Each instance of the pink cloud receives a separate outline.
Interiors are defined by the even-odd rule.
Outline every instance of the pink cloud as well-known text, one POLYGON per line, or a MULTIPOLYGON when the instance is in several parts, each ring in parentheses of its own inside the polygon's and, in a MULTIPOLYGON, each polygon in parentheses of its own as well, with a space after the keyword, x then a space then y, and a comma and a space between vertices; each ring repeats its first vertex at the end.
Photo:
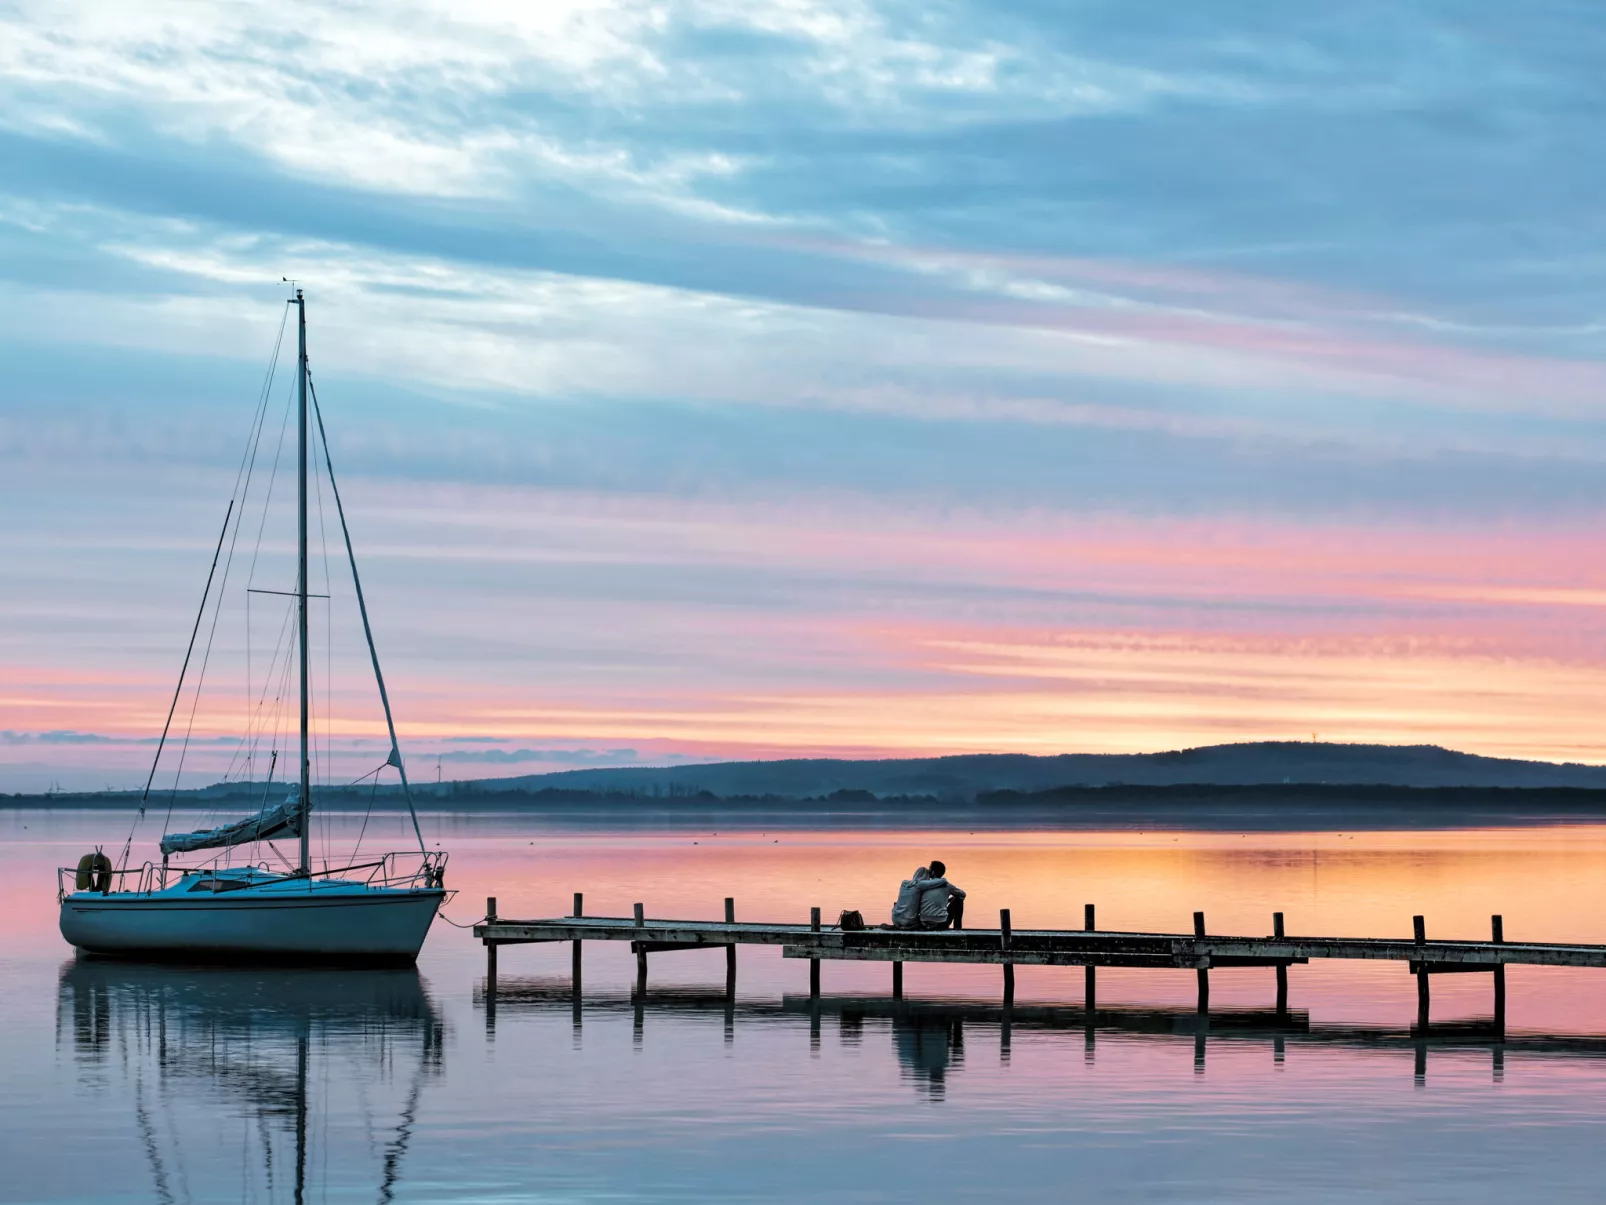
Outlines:
MULTIPOLYGON (((1259 737, 1434 741, 1485 752, 1592 760, 1606 758, 1596 714, 1606 691, 1606 577, 1588 527, 1296 524, 1270 519, 1189 520, 866 509, 823 500, 752 505, 460 488, 445 512, 410 488, 380 499, 369 525, 417 529, 421 544, 376 559, 409 589, 383 595, 378 617, 405 747, 414 753, 466 735, 494 738, 510 748, 565 742, 702 758, 982 751, 1140 750, 1259 737), (635 565, 630 584, 579 597, 551 593, 544 566, 569 563, 635 565), (654 574, 725 583, 714 590, 656 591, 654 574), (470 571, 484 586, 465 592, 459 570, 470 571), (752 594, 741 583, 773 583, 752 594)), ((70 657, 0 667, 0 730, 74 729, 134 740, 158 733, 170 697, 173 651, 140 644, 87 664, 70 657)), ((379 748, 384 728, 360 663, 319 707, 320 723, 352 768, 379 748)), ((210 673, 219 696, 198 714, 196 735, 212 740, 242 730, 246 713, 241 681, 220 659, 210 673)), ((81 765, 143 764, 148 748, 69 750, 81 765)), ((0 751, 0 762, 39 758, 37 745, 0 751)), ((227 763, 219 745, 195 752, 200 767, 227 763)))

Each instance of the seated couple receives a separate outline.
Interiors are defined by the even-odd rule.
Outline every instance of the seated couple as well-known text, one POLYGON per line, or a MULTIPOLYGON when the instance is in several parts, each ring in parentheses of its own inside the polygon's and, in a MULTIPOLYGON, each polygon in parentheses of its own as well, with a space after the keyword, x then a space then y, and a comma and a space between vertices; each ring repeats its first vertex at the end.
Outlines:
POLYGON ((934 860, 929 867, 922 866, 915 871, 911 878, 902 883, 892 913, 892 927, 896 929, 962 929, 965 892, 945 878, 945 864, 934 860))

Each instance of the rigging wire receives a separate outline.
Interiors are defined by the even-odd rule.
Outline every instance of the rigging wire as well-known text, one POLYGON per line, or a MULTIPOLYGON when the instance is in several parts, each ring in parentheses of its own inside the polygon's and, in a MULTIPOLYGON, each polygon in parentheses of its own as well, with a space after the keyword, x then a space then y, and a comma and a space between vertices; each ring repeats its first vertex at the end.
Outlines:
MULTIPOLYGON (((246 584, 248 604, 262 548, 267 520, 287 432, 295 391, 293 386, 287 393, 267 489, 265 493, 246 584)), ((287 607, 285 625, 281 630, 279 643, 275 645, 274 660, 270 662, 264 685, 263 700, 274 677, 278 654, 289 633, 290 620, 293 616, 293 608, 287 607)), ((256 716, 247 716, 248 734, 256 716)), ((258 745, 252 744, 253 756, 258 745)), ((289 311, 287 306, 285 313, 287 321, 289 311)), ((256 714, 260 716, 260 705, 256 714)))
MULTIPOLYGON (((253 437, 248 440, 248 455, 243 457, 238 470, 200 607, 183 663, 166 723, 153 758, 152 767, 119 864, 119 868, 126 868, 132 841, 140 821, 144 817, 148 798, 183 687, 199 628, 207 603, 219 553, 238 500, 242 517, 250 480, 250 467, 255 465, 254 445, 260 438, 260 428, 272 387, 288 319, 288 307, 281 316, 281 325, 276 336, 253 417, 253 437), (245 494, 241 492, 242 477, 245 482, 245 494)), ((221 595, 228 576, 228 566, 226 562, 223 584, 219 588, 219 609, 221 605, 221 595)), ((239 526, 236 521, 234 537, 237 541, 239 526)), ((230 563, 233 555, 233 542, 230 546, 230 563)), ((170 819, 172 807, 170 799, 168 814, 170 819)), ((217 625, 214 614, 213 631, 217 625)))
MULTIPOLYGON (((259 406, 253 436, 248 442, 248 449, 236 478, 235 491, 240 501, 240 519, 236 521, 233 535, 229 543, 229 552, 224 564, 224 574, 215 605, 207 643, 194 692, 184 740, 182 745, 171 791, 164 828, 170 822, 193 730, 194 723, 223 605, 223 594, 229 577, 253 477, 256 459, 272 379, 271 374, 259 406)), ((288 314, 288 307, 281 322, 280 341, 288 314)), ((264 499, 264 524, 268 505, 268 499, 264 499)), ((261 531, 259 526, 257 549, 260 549, 261 531)), ((274 468, 276 476, 277 455, 274 468)), ((281 447, 283 436, 283 427, 281 433, 281 447)), ((270 476, 270 498, 272 479, 270 476)))
POLYGON ((401 757, 390 706, 368 616, 352 543, 336 481, 315 388, 309 370, 307 374, 307 383, 339 519, 356 597, 375 677, 375 681, 384 710, 391 747, 389 760, 397 769, 421 854, 427 856, 427 848, 423 840, 404 765, 401 757))
POLYGON ((196 638, 205 610, 218 560, 235 504, 231 498, 220 533, 216 549, 183 663, 163 732, 160 738, 138 811, 131 826, 130 832, 119 860, 119 869, 125 869, 135 831, 145 812, 145 805, 183 688, 184 677, 192 655, 196 638))
MULTIPOLYGON (((260 742, 258 723, 279 664, 279 657, 289 633, 289 625, 293 615, 293 609, 288 607, 274 649, 266 670, 261 694, 254 699, 248 696, 245 717, 246 733, 229 764, 230 776, 239 759, 243 756, 248 778, 253 771, 260 742)), ((267 778, 271 782, 272 773, 271 768, 267 778)))
MULTIPOLYGON (((378 776, 389 763, 386 761, 362 777, 372 777, 372 782, 364 817, 352 854, 353 860, 360 849, 372 812, 374 800, 377 791, 379 780, 378 776)), ((359 779, 350 785, 356 785, 363 780, 359 779)))
MULTIPOLYGON (((181 747, 172 790, 169 796, 168 819, 170 821, 183 767, 191 740, 194 723, 222 609, 222 595, 226 588, 231 569, 235 546, 239 533, 239 524, 235 523, 234 538, 230 543, 229 554, 225 560, 223 578, 220 584, 218 598, 215 604, 207 642, 197 679, 183 743, 181 747)), ((245 489, 249 489, 248 478, 245 489)))
MULTIPOLYGON (((251 442, 250 463, 247 475, 247 493, 260 447, 268 403, 277 369, 289 312, 287 305, 282 312, 280 328, 261 397, 259 401, 251 442)), ((252 689, 250 594, 247 592, 245 699, 249 719, 252 689)), ((244 517, 245 502, 242 498, 241 513, 242 522, 244 517)), ((255 762, 248 761, 247 776, 255 762)))
MULTIPOLYGON (((256 701, 254 710, 247 714, 247 725, 251 740, 249 757, 254 760, 264 735, 267 731, 268 721, 263 719, 263 710, 268 704, 269 694, 280 671, 280 654, 288 655, 287 644, 291 644, 291 623, 294 617, 294 606, 287 606, 276 643, 264 677, 262 690, 256 701)), ((274 699, 274 706, 279 707, 280 699, 277 695, 274 699)), ((271 769, 268 778, 271 783, 271 769)), ((277 745, 273 748, 276 756, 277 745)))
MULTIPOLYGON (((327 552, 327 538, 322 496, 322 472, 315 454, 311 459, 325 595, 330 597, 325 609, 326 618, 324 705, 321 717, 323 721, 323 738, 319 752, 323 780, 326 785, 333 780, 332 723, 332 641, 333 592, 327 552)), ((329 820, 325 816, 321 831, 327 857, 330 832, 329 820)))

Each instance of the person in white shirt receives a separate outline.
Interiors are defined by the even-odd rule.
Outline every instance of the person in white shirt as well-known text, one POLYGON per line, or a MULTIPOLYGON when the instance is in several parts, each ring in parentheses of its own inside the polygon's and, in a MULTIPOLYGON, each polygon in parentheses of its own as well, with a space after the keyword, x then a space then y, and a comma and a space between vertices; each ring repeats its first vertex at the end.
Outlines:
POLYGON ((892 910, 892 927, 900 929, 917 929, 921 927, 922 894, 931 876, 928 867, 922 866, 917 869, 910 878, 901 883, 897 898, 892 910))

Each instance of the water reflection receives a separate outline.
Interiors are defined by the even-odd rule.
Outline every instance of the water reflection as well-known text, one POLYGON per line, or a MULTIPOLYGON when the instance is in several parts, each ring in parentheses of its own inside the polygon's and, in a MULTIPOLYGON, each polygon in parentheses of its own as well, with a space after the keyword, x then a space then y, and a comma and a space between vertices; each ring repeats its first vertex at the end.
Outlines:
POLYGON ((498 1011, 506 1018, 525 1013, 570 1012, 576 1043, 582 1038, 584 1013, 630 1012, 634 1044, 639 1047, 655 1016, 722 1015, 727 1044, 739 1040, 740 1024, 807 1024, 816 1050, 826 1021, 834 1017, 841 1044, 866 1047, 884 1033, 904 1079, 934 1103, 944 1100, 951 1077, 961 1072, 979 1043, 996 1044, 1001 1063, 1009 1064, 1013 1036, 1029 1030, 1080 1030, 1087 1061, 1096 1059, 1099 1035, 1188 1042, 1197 1074, 1206 1073, 1208 1048, 1221 1043, 1262 1045, 1280 1067, 1296 1045, 1398 1050, 1412 1055, 1410 1066, 1419 1083, 1427 1073, 1430 1051, 1488 1050, 1492 1079, 1501 1080, 1508 1053, 1593 1059, 1606 1058, 1606 1039, 1598 1035, 1535 1032, 1505 1033, 1486 1019, 1435 1025, 1426 1033, 1415 1028, 1313 1023, 1306 1009, 1223 1008, 1207 1014, 1190 1007, 1112 1006, 1089 1010, 1073 1005, 1019 1005, 953 998, 918 1000, 897 997, 784 995, 778 999, 744 998, 711 989, 665 987, 648 993, 629 991, 574 991, 568 980, 540 977, 498 980, 494 992, 478 986, 473 997, 492 1033, 498 1011))
POLYGON ((964 1020, 962 1016, 934 1017, 913 1010, 894 1017, 892 1021, 893 1047, 906 1076, 926 1088, 931 1100, 943 1099, 948 1071, 961 1069, 964 1059, 964 1020))
POLYGON ((186 968, 81 960, 65 964, 58 979, 57 1048, 70 1049, 83 1086, 98 1094, 115 1085, 132 1094, 134 1120, 156 1200, 218 1197, 196 1186, 216 1177, 229 1184, 228 1197, 305 1201, 313 1178, 326 1193, 330 1173, 368 1183, 381 1203, 395 1197, 424 1087, 442 1071, 444 1027, 415 969, 353 972, 315 969, 186 968), (359 1127, 371 1141, 352 1142, 359 1127))

